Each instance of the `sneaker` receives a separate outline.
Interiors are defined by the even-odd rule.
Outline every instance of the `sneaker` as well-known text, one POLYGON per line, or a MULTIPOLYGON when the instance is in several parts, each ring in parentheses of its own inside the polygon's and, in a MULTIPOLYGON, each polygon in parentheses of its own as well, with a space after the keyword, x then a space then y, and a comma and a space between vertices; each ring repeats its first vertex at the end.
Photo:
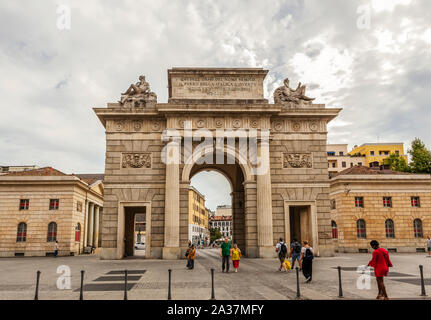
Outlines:
POLYGON ((311 281, 311 277, 309 277, 306 279, 306 283, 312 282, 311 281))

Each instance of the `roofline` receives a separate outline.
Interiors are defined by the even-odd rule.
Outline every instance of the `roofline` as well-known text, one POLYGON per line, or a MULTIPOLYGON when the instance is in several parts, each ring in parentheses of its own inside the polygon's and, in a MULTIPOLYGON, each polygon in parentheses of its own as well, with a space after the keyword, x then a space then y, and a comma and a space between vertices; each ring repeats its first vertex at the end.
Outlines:
MULTIPOLYGON (((403 145, 405 144, 401 142, 398 142, 394 143, 365 143, 359 146, 360 147, 367 146, 371 146, 388 145, 403 145)), ((352 148, 355 149, 355 148, 356 147, 352 148)), ((358 148, 357 146, 356 148, 358 148)))

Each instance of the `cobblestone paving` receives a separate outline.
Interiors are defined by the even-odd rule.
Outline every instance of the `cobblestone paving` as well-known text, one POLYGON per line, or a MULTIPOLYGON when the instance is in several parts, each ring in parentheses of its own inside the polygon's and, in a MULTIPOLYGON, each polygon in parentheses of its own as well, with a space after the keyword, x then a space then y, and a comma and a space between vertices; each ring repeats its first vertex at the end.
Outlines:
MULTIPOLYGON (((168 269, 172 269, 172 298, 180 300, 205 300, 211 298, 211 268, 214 268, 215 288, 216 299, 237 300, 260 299, 296 299, 296 270, 284 273, 278 272, 278 259, 241 259, 239 272, 235 273, 231 265, 230 273, 222 273, 219 251, 215 249, 203 249, 198 251, 194 270, 186 270, 185 260, 149 260, 139 259, 107 261, 99 260, 96 256, 15 258, 0 258, 0 299, 34 299, 36 271, 41 270, 39 293, 39 299, 70 299, 75 300, 79 298, 80 278, 80 271, 85 270, 85 286, 96 291, 84 291, 84 299, 123 299, 123 289, 124 270, 128 268, 130 276, 128 299, 167 299, 168 287, 168 269), (59 276, 56 268, 61 265, 69 266, 71 271, 71 290, 59 290, 56 283, 59 276), (103 281, 97 281, 101 277, 108 277, 103 281)), ((375 277, 370 277, 370 289, 361 290, 355 285, 360 274, 354 272, 358 266, 368 264, 371 254, 341 254, 335 257, 315 259, 313 265, 313 282, 307 285, 301 273, 300 278, 301 299, 338 299, 338 266, 342 267, 342 279, 344 299, 375 299, 376 293, 375 277)), ((389 276, 385 281, 390 297, 396 299, 425 299, 420 296, 421 291, 418 265, 423 265, 427 293, 431 296, 431 259, 422 254, 391 254, 391 259, 394 265, 389 276)))

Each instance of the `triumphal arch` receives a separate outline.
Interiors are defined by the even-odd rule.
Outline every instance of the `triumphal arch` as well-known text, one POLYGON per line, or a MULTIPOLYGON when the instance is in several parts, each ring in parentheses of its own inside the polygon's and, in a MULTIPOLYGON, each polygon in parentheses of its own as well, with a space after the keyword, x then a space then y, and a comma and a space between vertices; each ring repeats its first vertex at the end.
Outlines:
POLYGON ((133 254, 136 215, 145 226, 145 258, 178 259, 184 257, 188 238, 189 209, 188 194, 190 179, 202 170, 217 170, 228 179, 232 187, 233 239, 248 257, 275 257, 274 246, 278 238, 308 240, 321 256, 332 254, 328 172, 326 150, 328 122, 335 118, 341 109, 327 108, 322 104, 316 104, 305 93, 306 87, 300 83, 295 89, 291 88, 288 79, 274 93, 274 104, 265 99, 263 82, 268 71, 260 68, 173 68, 168 71, 168 103, 160 103, 143 75, 126 90, 117 103, 108 103, 107 108, 94 108, 95 112, 106 129, 105 199, 101 223, 102 259, 119 259, 133 254))

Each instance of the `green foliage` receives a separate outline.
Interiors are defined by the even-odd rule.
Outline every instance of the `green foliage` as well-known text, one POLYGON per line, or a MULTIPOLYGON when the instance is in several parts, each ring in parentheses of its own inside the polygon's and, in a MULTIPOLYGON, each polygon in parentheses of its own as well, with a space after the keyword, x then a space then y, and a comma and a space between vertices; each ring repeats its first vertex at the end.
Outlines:
POLYGON ((431 174, 431 151, 426 148, 424 144, 419 138, 415 138, 411 145, 411 149, 407 152, 411 155, 411 161, 409 165, 410 169, 410 172, 415 173, 426 173, 431 174))
POLYGON ((384 162, 389 165, 391 170, 401 172, 410 172, 410 169, 404 157, 398 154, 389 154, 391 155, 387 158, 386 158, 384 162))
POLYGON ((211 228, 209 229, 210 233, 210 241, 213 242, 218 239, 222 238, 223 236, 223 235, 218 228, 211 228))

